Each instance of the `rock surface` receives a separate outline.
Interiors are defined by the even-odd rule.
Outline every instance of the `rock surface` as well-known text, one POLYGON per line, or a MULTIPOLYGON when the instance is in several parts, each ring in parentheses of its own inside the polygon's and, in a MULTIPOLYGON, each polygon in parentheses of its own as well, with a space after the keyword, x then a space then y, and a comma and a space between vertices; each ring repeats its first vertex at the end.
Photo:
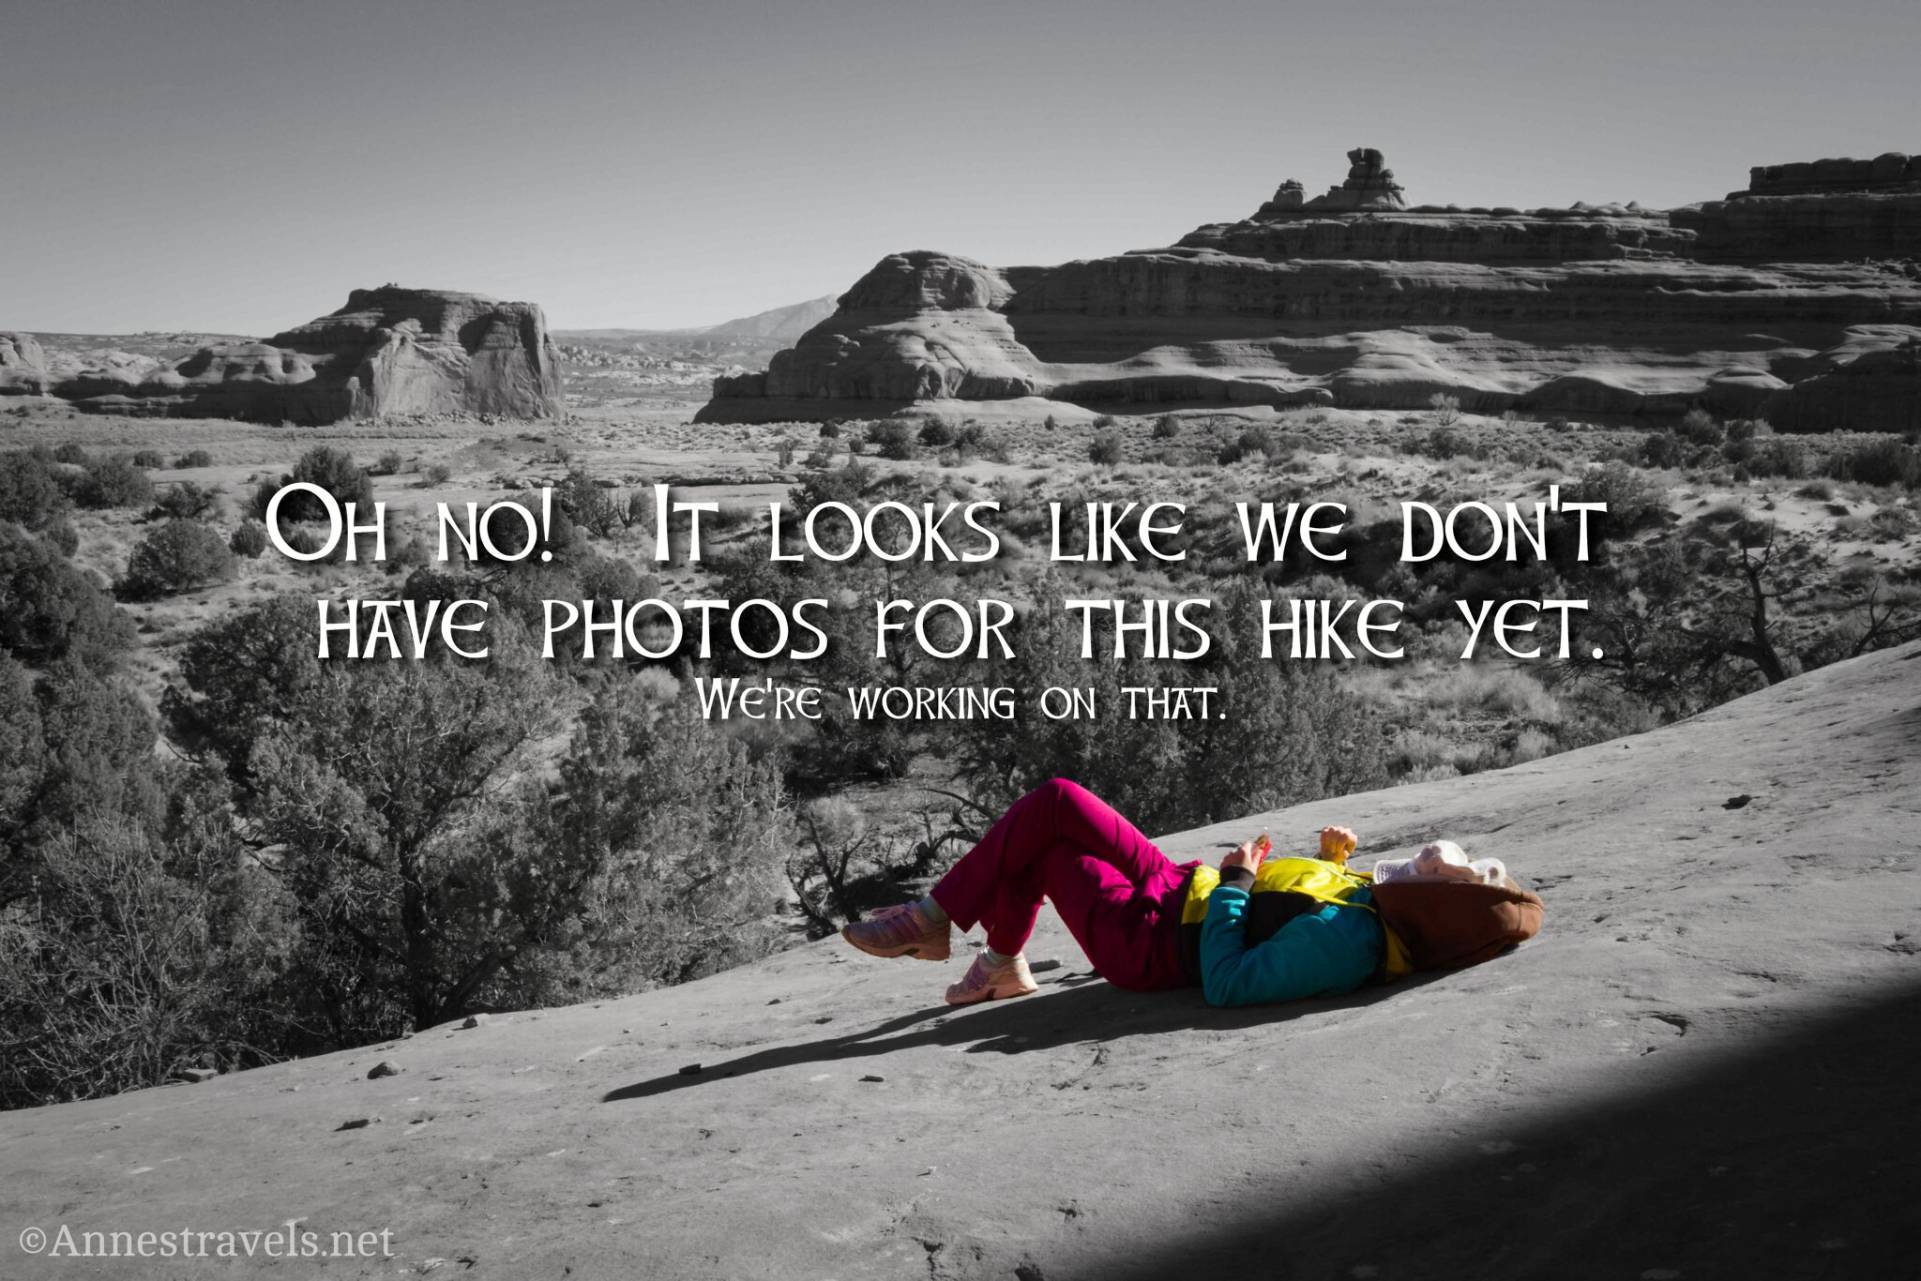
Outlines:
MULTIPOLYGON (((428 1028, 407 1043, 405 1076, 365 1080, 389 1045, 229 1074, 204 1084, 0 1115, 0 1243, 23 1230, 268 1229, 294 1216, 320 1232, 391 1229, 394 1259, 329 1263, 329 1275, 396 1276, 462 1258, 475 1276, 1159 1279, 1173 1276, 1698 1278, 1904 1275, 1919 1246, 1909 1173, 1921 1130, 1904 1066, 1921 1054, 1921 644, 1818 670, 1673 727, 1496 772, 1330 800, 1163 838, 1169 852, 1211 859, 1263 827, 1287 848, 1337 820, 1360 831, 1362 866, 1444 835, 1505 862, 1547 901, 1540 937, 1484 966, 1342 998, 1238 1011, 1210 1010, 1193 991, 1133 996, 1093 979, 1050 909, 1028 955, 1062 961, 1033 998, 954 1011, 939 1002, 969 951, 945 966, 865 958, 832 939, 684 986, 595 1005, 495 1016, 485 1034, 428 1028)), ((35 1261, 9 1255, 7 1276, 153 1277, 152 1260, 35 1261)), ((285 1275, 284 1261, 223 1260, 220 1275, 285 1275)))
POLYGON ((1413 409, 1444 393, 1471 409, 1622 414, 1680 412, 1698 404, 1723 415, 1766 416, 1801 428, 1915 429, 1921 422, 1904 363, 1875 353, 1921 335, 1920 188, 1910 191, 1904 155, 1863 163, 1869 189, 1851 190, 1837 168, 1823 191, 1787 195, 1763 170, 1757 191, 1668 213, 1628 204, 1527 210, 1409 207, 1378 150, 1356 149, 1346 181, 1311 201, 1291 179, 1249 219, 1200 227, 1172 246, 1042 268, 998 269, 929 250, 889 256, 842 297, 835 313, 774 358, 766 373, 718 379, 705 419, 821 418, 886 412, 919 401, 1048 398, 1104 409, 1200 404, 1304 404, 1413 409))
POLYGON ((305 424, 423 414, 473 414, 525 419, 553 416, 563 409, 558 362, 540 308, 534 304, 501 302, 478 295, 390 286, 353 291, 342 309, 261 342, 223 343, 151 369, 119 364, 78 371, 62 378, 49 390, 87 411, 114 413, 220 417, 305 424))

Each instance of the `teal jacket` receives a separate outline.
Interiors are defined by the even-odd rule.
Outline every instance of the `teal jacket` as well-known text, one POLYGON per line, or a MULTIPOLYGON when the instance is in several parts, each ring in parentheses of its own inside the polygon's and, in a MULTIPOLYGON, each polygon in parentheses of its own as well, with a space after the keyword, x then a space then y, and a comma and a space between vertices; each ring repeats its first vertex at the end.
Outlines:
POLYGON ((1215 1006, 1243 1006, 1349 992, 1366 982, 1381 967, 1385 945, 1383 929, 1369 903, 1372 895, 1362 889, 1348 903, 1331 903, 1293 917, 1274 934, 1251 947, 1247 945, 1245 921, 1251 894, 1245 889, 1224 883, 1211 894, 1200 938, 1200 970, 1205 999, 1215 1006))

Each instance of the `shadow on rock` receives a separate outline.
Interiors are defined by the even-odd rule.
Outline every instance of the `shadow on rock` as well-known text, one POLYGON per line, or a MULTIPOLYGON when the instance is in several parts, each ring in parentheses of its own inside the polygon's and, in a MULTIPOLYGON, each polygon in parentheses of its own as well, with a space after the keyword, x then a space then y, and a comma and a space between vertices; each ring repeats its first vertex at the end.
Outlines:
POLYGON ((1426 977, 1389 986, 1370 986, 1344 997, 1232 1010, 1209 1007, 1195 988, 1153 993, 1128 992, 1086 975, 1068 975, 1048 985, 1035 997, 957 1009, 943 1006, 916 1011, 852 1033, 766 1049, 733 1060, 703 1066, 699 1072, 678 1072, 626 1085, 603 1096, 603 1103, 642 1099, 714 1081, 802 1065, 878 1056, 921 1047, 962 1047, 969 1053, 1019 1054, 1077 1044, 1102 1044, 1131 1036, 1173 1033, 1189 1029, 1228 1030, 1290 1021, 1305 1014, 1367 1005, 1391 997, 1403 998, 1427 981, 1426 977))

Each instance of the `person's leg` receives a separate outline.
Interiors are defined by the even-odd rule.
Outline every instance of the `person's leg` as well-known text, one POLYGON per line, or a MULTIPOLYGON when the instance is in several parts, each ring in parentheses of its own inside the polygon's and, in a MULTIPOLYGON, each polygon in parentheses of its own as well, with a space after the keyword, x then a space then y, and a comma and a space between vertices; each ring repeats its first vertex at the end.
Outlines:
POLYGON ((1042 859, 1039 870, 1046 895, 1098 975, 1112 984, 1133 990, 1169 985, 1157 981, 1156 950, 1160 898, 1131 881, 1114 865, 1063 844, 1042 859))
POLYGON ((1043 897, 1054 897, 1058 909, 1064 898, 1086 909, 1077 909, 1094 938, 1091 922, 1097 914, 1105 918, 1137 896, 1163 890, 1173 866, 1165 855, 1113 808, 1070 780, 1055 779, 1020 798, 934 888, 931 897, 959 928, 984 925, 990 949, 1008 956, 1019 952, 1034 928, 1043 897), (1049 858, 1059 850, 1070 856, 1054 865, 1049 858))

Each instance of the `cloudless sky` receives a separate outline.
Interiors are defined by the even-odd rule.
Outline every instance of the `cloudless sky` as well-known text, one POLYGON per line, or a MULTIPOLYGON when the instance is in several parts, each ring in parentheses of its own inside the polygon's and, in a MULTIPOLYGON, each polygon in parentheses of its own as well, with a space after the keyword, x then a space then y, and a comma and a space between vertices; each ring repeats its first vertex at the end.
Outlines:
POLYGON ((1720 196, 1745 185, 1750 165, 1921 148, 1921 4, 1914 0, 1159 0, 695 0, 682 4, 594 0, 0 0, 0 328, 92 332, 180 329, 266 334, 337 308, 351 287, 392 281, 536 301, 557 328, 700 325, 842 290, 888 251, 935 247, 1001 265, 1050 263, 1169 243, 1197 224, 1246 216, 1290 175, 1316 193, 1343 177, 1348 147, 1380 146, 1413 203, 1544 205, 1636 199, 1657 208, 1720 196))

